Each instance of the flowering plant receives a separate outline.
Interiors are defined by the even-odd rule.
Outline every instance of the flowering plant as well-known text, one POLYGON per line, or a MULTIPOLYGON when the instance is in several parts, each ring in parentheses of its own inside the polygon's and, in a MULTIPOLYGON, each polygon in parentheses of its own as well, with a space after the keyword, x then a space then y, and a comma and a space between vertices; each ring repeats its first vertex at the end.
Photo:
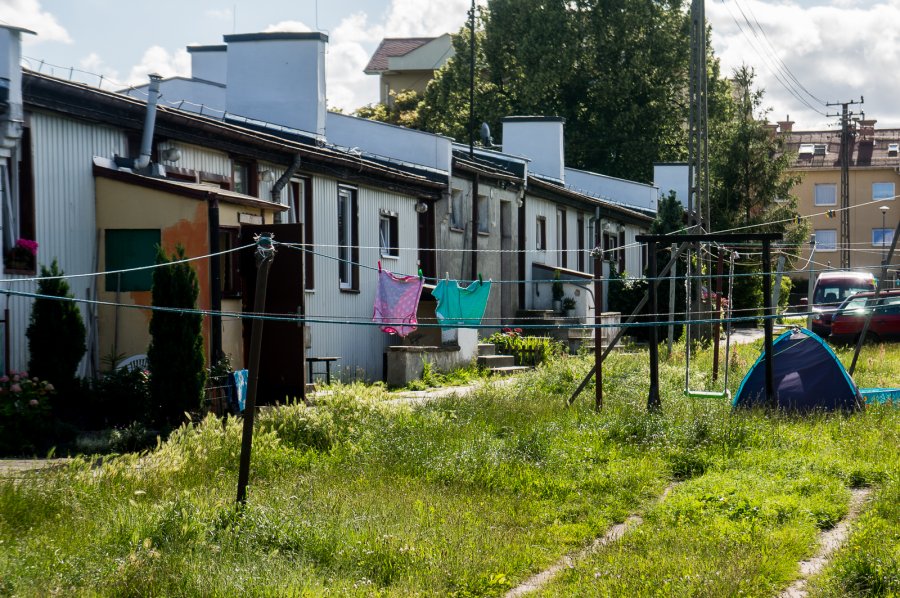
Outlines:
POLYGON ((27 372, 10 371, 9 375, 0 376, 0 453, 24 453, 35 449, 44 441, 42 437, 49 422, 51 410, 50 397, 56 392, 53 385, 36 377, 29 377, 27 372))
POLYGON ((24 249, 30 252, 33 257, 36 257, 37 253, 38 245, 37 241, 21 238, 16 241, 16 247, 24 249))

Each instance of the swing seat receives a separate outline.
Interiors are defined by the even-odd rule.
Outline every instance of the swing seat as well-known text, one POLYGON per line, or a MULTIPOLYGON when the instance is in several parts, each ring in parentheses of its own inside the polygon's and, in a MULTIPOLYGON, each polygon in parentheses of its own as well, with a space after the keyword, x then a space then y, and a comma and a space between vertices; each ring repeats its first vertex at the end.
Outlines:
POLYGON ((690 398, 709 399, 731 399, 731 395, 730 390, 727 389, 723 391, 710 391, 688 390, 684 390, 684 395, 690 398))

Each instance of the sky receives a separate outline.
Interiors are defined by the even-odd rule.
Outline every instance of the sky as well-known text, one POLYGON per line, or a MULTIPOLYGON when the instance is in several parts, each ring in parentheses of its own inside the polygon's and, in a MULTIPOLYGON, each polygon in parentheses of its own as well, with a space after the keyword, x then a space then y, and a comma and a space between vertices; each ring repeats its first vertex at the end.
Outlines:
MULTIPOLYGON (((29 68, 90 83, 113 89, 146 82, 148 73, 157 72, 165 76, 190 75, 190 58, 184 47, 193 44, 221 44, 223 34, 279 30, 297 31, 320 30, 330 35, 326 61, 328 106, 349 111, 378 100, 377 78, 361 72, 382 37, 429 36, 456 31, 464 24, 470 0, 155 0, 151 2, 123 2, 119 0, 0 0, 0 22, 36 30, 37 36, 25 36, 23 55, 29 68)), ((841 107, 825 105, 864 98, 864 104, 849 106, 855 115, 877 120, 877 128, 900 127, 900 76, 900 0, 706 0, 706 15, 712 29, 712 46, 725 75, 745 63, 756 71, 758 85, 765 90, 764 106, 770 121, 793 119, 795 129, 816 130, 836 128, 841 107)))

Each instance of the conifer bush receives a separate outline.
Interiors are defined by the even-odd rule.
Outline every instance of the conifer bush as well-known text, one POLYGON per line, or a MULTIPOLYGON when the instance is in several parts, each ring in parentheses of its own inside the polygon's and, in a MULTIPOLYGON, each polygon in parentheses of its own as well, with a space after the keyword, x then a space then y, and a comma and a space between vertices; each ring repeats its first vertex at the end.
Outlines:
MULTIPOLYGON (((151 373, 150 388, 158 424, 177 425, 183 420, 185 412, 196 411, 200 408, 206 380, 205 360, 203 351, 202 316, 196 313, 184 313, 176 311, 154 311, 151 317, 150 332, 152 338, 148 353, 149 368, 151 373)), ((157 307, 178 308, 191 310, 196 308, 199 291, 198 278, 190 263, 177 263, 156 268, 153 273, 152 294, 152 306, 157 307)), ((185 259, 185 249, 179 245, 170 260, 160 246, 157 253, 157 264, 167 264, 185 259)))
MULTIPOLYGON (((75 302, 64 299, 37 298, 34 302, 26 334, 30 350, 29 370, 31 375, 50 382, 60 389, 69 388, 75 377, 77 366, 86 352, 85 329, 79 308, 75 302)), ((54 258, 49 270, 45 265, 41 267, 41 279, 38 284, 37 294, 52 297, 73 298, 66 280, 62 278, 63 272, 54 258)))

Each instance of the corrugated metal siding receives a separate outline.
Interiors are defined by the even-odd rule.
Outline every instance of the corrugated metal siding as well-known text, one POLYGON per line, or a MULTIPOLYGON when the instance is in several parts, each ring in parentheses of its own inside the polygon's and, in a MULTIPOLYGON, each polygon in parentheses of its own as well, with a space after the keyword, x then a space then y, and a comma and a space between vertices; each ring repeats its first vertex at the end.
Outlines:
POLYGON ((231 164, 231 160, 227 154, 193 145, 177 143, 178 144, 170 144, 177 146, 181 152, 181 159, 174 165, 180 168, 187 169, 230 177, 232 175, 231 164))
MULTIPOLYGON (((37 240, 39 244, 38 263, 49 265, 55 257, 66 274, 80 274, 96 272, 95 255, 96 239, 94 185, 91 159, 96 156, 108 157, 127 154, 127 138, 121 131, 108 127, 92 125, 50 114, 33 113, 31 119, 37 240)), ((25 369, 28 361, 27 342, 25 334, 31 310, 31 299, 12 297, 9 301, 10 317, 10 366, 15 369, 25 369)), ((79 298, 94 297, 94 277, 82 277, 69 280, 72 293, 79 298)), ((7 286, 32 293, 36 288, 35 283, 16 283, 7 286)), ((82 318, 88 323, 88 308, 82 303, 82 318)), ((105 349, 99 348, 101 356, 105 349)))
MULTIPOLYGON (((348 321, 370 322, 374 303, 377 264, 379 260, 378 241, 379 209, 397 212, 399 219, 399 245, 401 249, 399 259, 382 260, 383 267, 397 273, 412 274, 417 271, 417 252, 418 234, 414 198, 372 189, 360 187, 358 191, 360 260, 360 293, 341 292, 339 288, 338 261, 319 255, 315 259, 315 293, 307 293, 307 312, 310 318, 342 318, 348 321)), ((311 328, 312 347, 308 351, 311 356, 341 356, 340 369, 343 379, 381 380, 384 355, 385 348, 400 341, 395 337, 391 337, 374 326, 324 323, 312 323, 311 328)), ((313 191, 316 253, 337 257, 337 211, 338 181, 316 176, 313 180, 313 191)))

